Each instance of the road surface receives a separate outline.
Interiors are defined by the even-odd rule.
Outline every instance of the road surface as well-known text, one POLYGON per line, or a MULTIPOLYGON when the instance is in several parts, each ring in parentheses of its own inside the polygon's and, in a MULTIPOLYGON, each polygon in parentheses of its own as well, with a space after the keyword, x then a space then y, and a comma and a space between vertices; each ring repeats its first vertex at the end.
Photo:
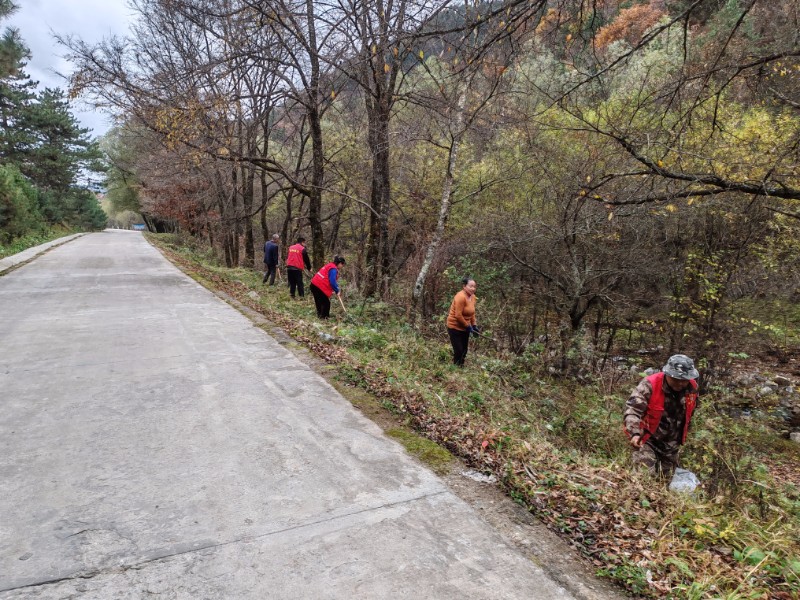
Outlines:
POLYGON ((426 468, 416 462, 299 359, 238 312, 176 269, 137 233, 111 230, 77 238, 0 277, 0 598, 511 598, 572 598, 535 565, 512 548, 426 468))

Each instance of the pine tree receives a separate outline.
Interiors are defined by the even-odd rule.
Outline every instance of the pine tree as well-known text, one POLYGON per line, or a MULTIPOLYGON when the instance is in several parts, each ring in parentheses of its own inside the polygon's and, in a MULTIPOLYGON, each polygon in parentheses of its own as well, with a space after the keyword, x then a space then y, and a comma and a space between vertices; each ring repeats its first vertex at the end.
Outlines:
MULTIPOLYGON (((0 79, 4 79, 15 74, 22 66, 24 59, 29 56, 29 51, 24 45, 16 29, 6 28, 0 39, 0 79)), ((18 7, 10 0, 0 0, 0 21, 9 17, 18 7)))
MULTIPOLYGON (((98 144, 89 138, 89 130, 81 127, 71 112, 69 104, 60 89, 48 89, 36 94, 37 83, 31 80, 24 69, 29 53, 16 30, 7 28, 0 41, 0 159, 4 167, 0 204, 0 235, 5 241, 43 226, 42 217, 50 224, 60 223, 84 229, 102 227, 106 219, 94 195, 78 185, 78 180, 87 173, 103 171, 98 144), (29 206, 33 198, 39 206, 29 206)), ((7 18, 17 7, 9 0, 0 0, 0 20, 7 18)))

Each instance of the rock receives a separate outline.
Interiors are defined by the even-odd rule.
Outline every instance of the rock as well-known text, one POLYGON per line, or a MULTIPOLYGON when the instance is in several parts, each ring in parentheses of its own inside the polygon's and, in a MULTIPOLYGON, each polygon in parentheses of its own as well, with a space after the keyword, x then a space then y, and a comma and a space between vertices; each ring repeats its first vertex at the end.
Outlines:
POLYGON ((629 369, 630 373, 634 375, 637 375, 639 372, 639 367, 636 365, 632 365, 629 369))
POLYGON ((789 439, 794 442, 796 443, 800 443, 800 431, 794 431, 796 432, 791 432, 789 435, 789 439))
POLYGON ((259 294, 255 291, 251 291, 247 294, 251 299, 256 300, 257 300, 260 298, 259 294))
POLYGON ((646 376, 650 376, 660 371, 659 370, 655 368, 651 367, 647 369, 644 372, 646 376))
POLYGON ((774 393, 775 393, 775 389, 769 386, 765 385, 758 390, 758 396, 762 396, 761 397, 770 395, 774 393))
POLYGON ((491 474, 488 475, 472 469, 467 469, 469 470, 462 471, 461 475, 468 478, 481 483, 490 483, 492 484, 497 482, 497 477, 491 474))
POLYGON ((335 340, 334 336, 324 332, 318 332, 318 334, 319 338, 323 340, 325 342, 330 342, 335 340))
POLYGON ((769 387, 774 391, 776 391, 779 387, 779 386, 775 381, 769 380, 764 383, 764 387, 769 387))
POLYGON ((773 378, 774 383, 777 385, 784 388, 790 386, 792 382, 786 377, 778 375, 773 378))
POLYGON ((669 487, 671 491, 682 493, 692 493, 700 485, 700 481, 694 473, 685 469, 677 468, 669 487))

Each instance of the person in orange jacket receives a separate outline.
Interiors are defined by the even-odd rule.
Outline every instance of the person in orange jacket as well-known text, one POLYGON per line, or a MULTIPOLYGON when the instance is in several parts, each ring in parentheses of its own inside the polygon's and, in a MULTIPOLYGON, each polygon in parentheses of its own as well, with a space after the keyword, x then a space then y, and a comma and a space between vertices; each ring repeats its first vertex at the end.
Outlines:
POLYGON ((447 319, 447 328, 453 350, 453 363, 459 367, 463 367, 468 348, 470 334, 476 335, 480 334, 476 321, 475 301, 476 283, 474 279, 464 277, 462 290, 456 293, 450 307, 447 319))
POLYGON ((303 273, 304 269, 311 270, 311 263, 305 245, 305 237, 298 237, 297 243, 289 247, 287 251, 287 258, 286 262, 287 268, 287 278, 291 297, 295 299, 295 294, 298 293, 300 298, 304 298, 304 290, 303 273))
POLYGON ((332 261, 321 268, 313 277, 310 284, 310 288, 315 301, 316 309, 318 317, 324 319, 329 318, 331 305, 330 300, 331 296, 340 294, 340 288, 338 284, 338 278, 341 267, 346 263, 345 259, 339 256, 335 256, 332 261))

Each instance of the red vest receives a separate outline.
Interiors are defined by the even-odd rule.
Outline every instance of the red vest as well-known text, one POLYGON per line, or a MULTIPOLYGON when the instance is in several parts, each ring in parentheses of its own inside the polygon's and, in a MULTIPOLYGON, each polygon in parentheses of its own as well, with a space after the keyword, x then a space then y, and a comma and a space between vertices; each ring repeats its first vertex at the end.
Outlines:
MULTIPOLYGON (((311 282, 318 288, 326 294, 326 296, 330 298, 333 294, 333 289, 329 280, 329 272, 331 268, 337 268, 335 264, 331 262, 321 268, 313 277, 311 282)), ((338 269, 337 271, 336 277, 338 281, 338 269)))
MULTIPOLYGON (((657 430, 664 411, 664 402, 665 398, 663 388, 665 374, 660 372, 647 377, 652 387, 652 391, 650 400, 647 411, 643 418, 640 426, 642 432, 641 439, 642 443, 646 442, 657 430)), ((686 393, 685 398, 685 408, 686 412, 684 422, 684 428, 681 443, 685 443, 691 418, 696 406, 697 394, 697 382, 694 380, 690 380, 691 390, 686 393)))
POLYGON ((289 247, 286 262, 287 266, 295 267, 301 270, 305 270, 305 265, 302 254, 304 247, 302 244, 298 243, 289 247))

